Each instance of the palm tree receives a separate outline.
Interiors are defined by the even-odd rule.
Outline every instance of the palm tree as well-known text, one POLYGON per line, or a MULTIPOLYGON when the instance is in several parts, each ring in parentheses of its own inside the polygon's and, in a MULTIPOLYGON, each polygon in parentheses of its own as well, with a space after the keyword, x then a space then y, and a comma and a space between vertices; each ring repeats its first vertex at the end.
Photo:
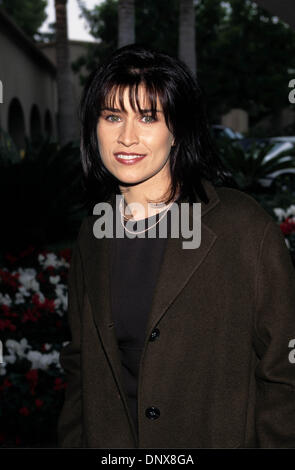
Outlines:
POLYGON ((118 5, 118 48, 122 47, 128 44, 133 44, 135 41, 135 25, 134 0, 119 0, 118 5))
POLYGON ((58 121, 59 139, 61 146, 77 138, 77 132, 75 118, 75 111, 73 88, 70 65, 69 54, 69 50, 67 30, 67 0, 55 0, 56 26, 56 53, 57 75, 58 108, 58 121))
POLYGON ((196 74, 196 60, 195 37, 195 17, 194 0, 180 0, 179 32, 179 43, 178 54, 179 58, 185 62, 189 67, 194 74, 196 74))

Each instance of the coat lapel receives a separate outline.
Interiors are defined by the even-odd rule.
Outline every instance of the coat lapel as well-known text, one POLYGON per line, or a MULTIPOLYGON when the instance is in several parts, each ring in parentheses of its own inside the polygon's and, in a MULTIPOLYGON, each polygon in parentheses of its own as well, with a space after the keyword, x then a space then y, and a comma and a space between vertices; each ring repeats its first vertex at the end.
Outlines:
MULTIPOLYGON (((198 269, 216 241, 217 235, 204 223, 204 215, 216 206, 219 202, 218 196, 213 186, 207 181, 202 181, 209 199, 208 205, 201 203, 201 214, 202 218, 201 229, 201 243, 198 249, 182 249, 183 238, 168 238, 162 265, 160 270, 147 325, 147 338, 161 318, 167 311, 170 305, 185 286, 194 272, 198 269)), ((110 281, 111 268, 112 240, 108 238, 96 239, 91 232, 90 242, 88 238, 85 244, 85 276, 86 288, 92 309, 94 321, 99 335, 113 371, 114 376, 121 392, 128 416, 135 436, 135 431, 122 384, 120 356, 111 312, 110 281)), ((93 215, 93 222, 98 218, 93 215)))

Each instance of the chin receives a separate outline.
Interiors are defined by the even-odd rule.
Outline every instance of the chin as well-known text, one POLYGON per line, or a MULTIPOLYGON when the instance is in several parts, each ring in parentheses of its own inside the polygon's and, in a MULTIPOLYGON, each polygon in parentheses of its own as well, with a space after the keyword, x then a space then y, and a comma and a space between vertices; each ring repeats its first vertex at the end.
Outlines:
POLYGON ((125 172, 120 172, 120 174, 117 174, 116 177, 122 184, 133 184, 131 185, 139 184, 149 179, 149 178, 154 175, 147 175, 131 174, 131 173, 127 175, 125 172))

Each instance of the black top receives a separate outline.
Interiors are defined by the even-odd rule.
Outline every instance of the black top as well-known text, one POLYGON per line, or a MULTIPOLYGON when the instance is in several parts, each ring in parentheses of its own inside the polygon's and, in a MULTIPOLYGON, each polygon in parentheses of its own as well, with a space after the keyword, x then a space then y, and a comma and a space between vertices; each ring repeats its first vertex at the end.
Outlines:
POLYGON ((111 289, 112 313, 119 349, 121 354, 123 383, 136 430, 138 430, 137 417, 137 390, 139 366, 146 333, 147 322, 157 278, 162 261, 167 238, 159 238, 159 226, 167 223, 168 233, 170 221, 170 210, 163 216, 165 209, 158 214, 141 220, 140 224, 128 222, 127 227, 131 230, 140 231, 161 219, 156 228, 156 238, 148 238, 146 231, 145 238, 128 238, 125 231, 124 238, 113 238, 113 252, 111 276, 111 289))

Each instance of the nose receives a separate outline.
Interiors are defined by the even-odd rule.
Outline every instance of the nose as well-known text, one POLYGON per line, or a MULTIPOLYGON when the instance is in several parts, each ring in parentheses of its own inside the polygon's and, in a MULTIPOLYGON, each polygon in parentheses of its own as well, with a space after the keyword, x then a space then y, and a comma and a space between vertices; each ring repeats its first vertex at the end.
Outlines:
POLYGON ((124 145, 129 147, 130 146, 138 143, 138 136, 136 131, 136 127, 132 121, 128 121, 126 120, 120 129, 120 132, 118 138, 118 143, 120 143, 124 145))

